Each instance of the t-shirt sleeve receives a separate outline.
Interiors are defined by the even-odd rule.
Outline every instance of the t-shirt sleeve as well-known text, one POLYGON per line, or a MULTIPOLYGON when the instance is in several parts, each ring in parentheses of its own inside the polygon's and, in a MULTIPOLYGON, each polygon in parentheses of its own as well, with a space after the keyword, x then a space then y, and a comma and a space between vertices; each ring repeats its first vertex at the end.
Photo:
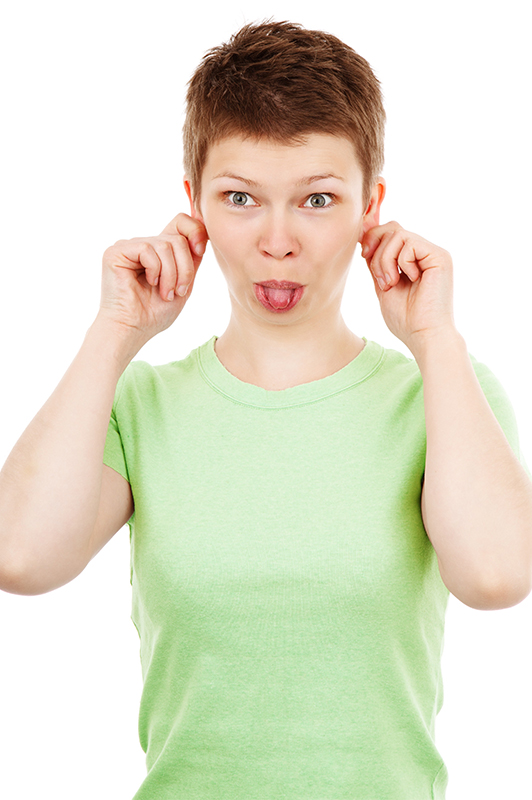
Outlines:
POLYGON ((123 373, 118 382, 107 432, 103 460, 104 464, 112 468, 125 478, 129 483, 129 478, 126 460, 117 417, 117 408, 127 373, 123 373))
POLYGON ((498 379, 488 367, 470 355, 471 361, 478 379, 490 406, 502 429, 513 451, 529 476, 532 477, 520 445, 517 420, 510 400, 504 388, 498 379))

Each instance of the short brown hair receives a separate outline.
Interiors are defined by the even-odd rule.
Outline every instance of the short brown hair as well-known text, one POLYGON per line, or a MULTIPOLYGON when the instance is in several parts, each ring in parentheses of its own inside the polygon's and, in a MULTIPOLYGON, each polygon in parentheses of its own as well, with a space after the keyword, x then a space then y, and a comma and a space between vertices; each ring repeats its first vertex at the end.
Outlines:
POLYGON ((372 187, 384 164, 384 128, 386 119, 379 82, 367 61, 334 35, 321 31, 309 30, 294 22, 270 22, 247 24, 225 43, 208 51, 188 82, 186 115, 183 131, 185 169, 195 200, 199 200, 202 173, 210 146, 221 139, 234 135, 296 144, 312 133, 325 133, 344 136, 352 141, 364 178, 364 202, 368 203, 372 187))

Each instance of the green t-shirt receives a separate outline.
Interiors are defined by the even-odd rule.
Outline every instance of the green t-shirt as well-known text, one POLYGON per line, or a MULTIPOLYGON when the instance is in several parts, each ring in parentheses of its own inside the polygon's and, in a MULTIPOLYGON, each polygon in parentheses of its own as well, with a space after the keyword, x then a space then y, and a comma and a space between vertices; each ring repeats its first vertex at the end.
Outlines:
MULTIPOLYGON (((448 591, 441 580, 435 552, 423 527, 420 503, 426 448, 422 382, 416 361, 371 341, 349 365, 325 378, 275 392, 238 380, 215 356, 214 336, 184 359, 160 367, 133 361, 119 381, 103 460, 131 483, 136 511, 129 522, 131 539, 132 619, 139 633, 143 683, 139 720, 140 743, 146 754, 148 773, 134 800, 442 800, 448 774, 434 743, 435 718, 442 704, 441 656, 448 591)), ((479 381, 514 451, 520 456, 515 416, 503 388, 487 367, 472 359, 479 381)))

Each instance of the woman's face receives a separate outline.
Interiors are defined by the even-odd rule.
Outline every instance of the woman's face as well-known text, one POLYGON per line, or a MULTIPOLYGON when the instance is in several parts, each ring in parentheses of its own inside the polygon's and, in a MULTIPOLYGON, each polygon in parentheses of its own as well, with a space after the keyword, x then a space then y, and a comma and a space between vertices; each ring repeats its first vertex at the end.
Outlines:
POLYGON ((338 314, 352 256, 365 230, 378 223, 378 212, 383 192, 373 192, 368 214, 362 203, 363 176, 351 142, 343 137, 312 133, 303 144, 291 145, 234 137, 225 138, 210 148, 202 176, 200 205, 192 213, 204 222, 216 257, 228 285, 233 311, 242 320, 251 318, 279 325, 288 325, 338 314), (305 288, 297 293, 261 291, 257 287, 267 281, 284 281, 300 284, 305 288))

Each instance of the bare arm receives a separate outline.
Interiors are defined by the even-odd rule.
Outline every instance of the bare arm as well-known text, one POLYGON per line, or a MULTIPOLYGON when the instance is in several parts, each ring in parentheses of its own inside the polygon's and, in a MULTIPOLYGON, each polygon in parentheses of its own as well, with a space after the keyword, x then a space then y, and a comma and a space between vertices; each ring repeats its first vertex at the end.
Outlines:
MULTIPOLYGON (((33 594, 50 590, 71 580, 83 570, 92 556, 90 549, 91 535, 98 519, 103 473, 103 450, 117 381, 128 362, 113 339, 111 330, 98 318, 89 330, 79 352, 57 388, 20 437, 0 473, 0 588, 18 593, 33 594)), ((124 490, 119 496, 121 507, 116 507, 117 517, 107 512, 99 523, 108 529, 112 515, 114 524, 124 524, 124 517, 132 504, 130 486, 128 498, 124 490)))
POLYGON ((490 609, 506 607, 520 602, 529 594, 532 576, 532 483, 511 448, 479 385, 462 336, 451 335, 430 340, 416 353, 423 379, 427 443, 426 469, 422 498, 422 512, 426 530, 437 553, 442 579, 449 589, 466 604, 475 608, 490 609))
POLYGON ((107 250, 103 260, 101 309, 87 333, 81 348, 59 385, 16 443, 0 473, 0 588, 14 593, 35 594, 47 592, 70 581, 82 571, 91 559, 129 518, 133 511, 133 500, 128 481, 102 463, 108 426, 118 379, 128 364, 147 340, 173 323, 186 303, 202 256, 188 247, 191 236, 196 243, 207 238, 203 226, 185 215, 178 215, 158 237, 122 240, 107 250), (189 286, 185 296, 174 295, 174 290, 182 285, 189 286))
POLYGON ((464 340, 455 327, 452 303, 452 260, 449 253, 415 234, 404 230, 396 221, 367 230, 363 238, 363 254, 372 273, 383 316, 390 330, 407 345, 417 361, 423 380, 427 449, 425 476, 421 505, 425 528, 437 554, 441 576, 448 589, 465 604, 478 609, 505 608, 519 603, 530 593, 532 582, 532 483, 513 452, 483 393, 470 360, 464 340))

